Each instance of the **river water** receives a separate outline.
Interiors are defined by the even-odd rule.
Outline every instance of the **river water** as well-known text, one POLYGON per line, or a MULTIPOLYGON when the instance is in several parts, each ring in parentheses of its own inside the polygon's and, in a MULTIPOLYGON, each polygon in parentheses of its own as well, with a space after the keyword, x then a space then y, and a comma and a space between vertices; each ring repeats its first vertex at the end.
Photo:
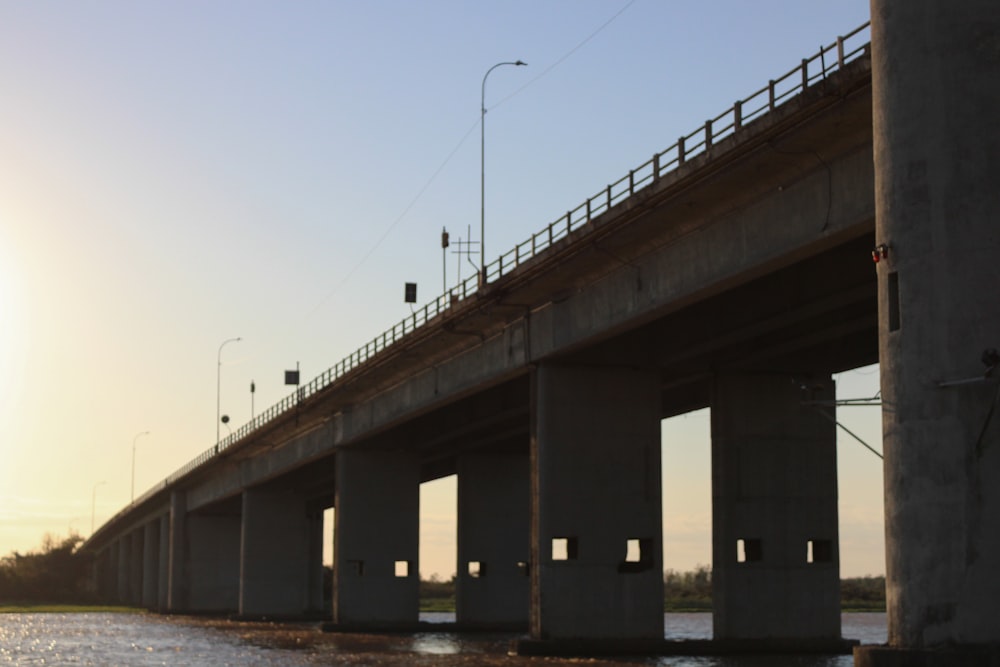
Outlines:
MULTIPOLYGON (((664 667, 848 667, 854 664, 851 656, 660 657, 621 659, 561 659, 508 656, 507 651, 513 635, 454 634, 448 632, 386 635, 321 633, 317 624, 271 624, 148 614, 81 613, 77 614, 0 614, 0 665, 187 666, 291 667, 325 665, 365 665, 388 667, 408 665, 453 667, 464 666, 532 667, 569 665, 608 666, 642 665, 664 667)), ((854 614, 843 614, 843 635, 869 644, 886 642, 886 615, 876 613, 854 614)), ((665 634, 668 639, 702 639, 711 637, 711 614, 665 614, 665 634)), ((454 621, 454 614, 422 614, 422 620, 437 622, 454 621)))

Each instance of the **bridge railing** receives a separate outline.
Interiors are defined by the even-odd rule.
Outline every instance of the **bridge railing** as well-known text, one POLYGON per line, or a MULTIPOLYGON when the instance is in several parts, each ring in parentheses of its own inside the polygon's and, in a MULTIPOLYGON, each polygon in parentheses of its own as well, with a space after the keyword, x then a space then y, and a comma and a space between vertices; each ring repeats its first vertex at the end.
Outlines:
MULTIPOLYGON (((677 141, 556 220, 486 266, 484 272, 488 283, 502 277, 642 189, 650 186, 663 176, 681 167, 689 160, 709 151, 714 144, 737 132, 746 124, 764 116, 845 65, 866 54, 870 46, 870 24, 866 23, 822 48, 811 57, 802 59, 800 64, 734 104, 690 133, 680 136, 677 141)), ((294 409, 299 403, 335 382, 478 290, 479 276, 474 274, 381 334, 223 439, 218 445, 204 452, 138 498, 134 503, 140 503, 207 462, 270 421, 294 409)), ((128 506, 118 514, 128 512, 128 506)))

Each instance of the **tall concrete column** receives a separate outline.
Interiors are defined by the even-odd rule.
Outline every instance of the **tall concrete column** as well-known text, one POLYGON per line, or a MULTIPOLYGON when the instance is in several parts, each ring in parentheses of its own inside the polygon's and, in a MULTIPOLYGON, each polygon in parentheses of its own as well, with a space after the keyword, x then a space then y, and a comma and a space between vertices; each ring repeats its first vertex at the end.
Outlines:
POLYGON ((834 401, 835 391, 831 377, 792 376, 785 374, 726 374, 715 378, 711 403, 712 450, 714 639, 719 640, 839 639, 841 634, 836 453, 836 430, 833 405, 825 408, 826 416, 803 401, 834 401))
POLYGON ((414 623, 418 620, 419 594, 419 466, 416 457, 403 452, 352 450, 338 451, 336 458, 336 476, 333 622, 343 625, 398 625, 414 623))
POLYGON ((248 489, 243 492, 239 598, 239 612, 241 616, 300 616, 307 612, 310 602, 310 565, 311 527, 304 497, 293 492, 273 492, 256 489, 248 489))
MULTIPOLYGON (((995 349, 1000 348, 1000 232, 1000 132, 996 131, 1000 108, 1000 5, 994 0, 906 0, 872 0, 873 115, 876 182, 876 244, 886 244, 887 255, 877 266, 879 285, 879 322, 886 494, 885 503, 889 644, 896 652, 863 651, 858 664, 894 664, 911 650, 952 648, 959 650, 992 644, 994 660, 1000 661, 1000 530, 1000 422, 995 349)), ((985 664, 968 655, 949 658, 956 664, 985 664)))
POLYGON ((530 625, 532 640, 589 639, 610 640, 663 639, 662 537, 660 455, 660 393, 658 373, 640 370, 543 364, 533 372, 531 466, 532 504, 530 625))
POLYGON ((186 514, 185 572, 188 586, 186 612, 236 612, 239 608, 241 533, 241 515, 225 513, 212 514, 199 512, 186 514))
POLYGON ((185 565, 185 555, 186 533, 185 525, 186 511, 186 497, 182 491, 172 491, 170 498, 170 507, 168 517, 167 596, 166 609, 170 612, 180 612, 186 610, 188 586, 185 565))
POLYGON ((130 604, 131 597, 130 590, 131 578, 130 571, 132 562, 131 551, 132 544, 131 535, 126 533, 119 538, 117 551, 118 555, 117 562, 117 592, 116 599, 119 604, 130 604))
POLYGON ((136 528, 130 533, 128 538, 131 542, 130 551, 128 598, 128 604, 137 607, 142 605, 143 591, 143 543, 144 533, 142 528, 136 528))
POLYGON ((457 475, 457 588, 456 593, 457 621, 463 625, 482 626, 527 626, 529 615, 530 490, 529 475, 530 465, 528 456, 520 454, 488 454, 470 453, 459 457, 457 475))
POLYGON ((170 518, 169 513, 162 516, 156 522, 159 532, 158 580, 156 609, 162 613, 168 609, 169 582, 170 526, 170 518))
POLYGON ((159 544, 160 532, 160 523, 158 519, 146 524, 141 531, 143 543, 142 552, 142 573, 141 606, 147 609, 156 609, 158 605, 159 581, 159 562, 160 548, 159 544))
POLYGON ((309 537, 308 556, 309 560, 308 565, 309 580, 308 587, 308 612, 317 615, 322 613, 324 609, 324 587, 323 544, 324 537, 323 528, 323 510, 313 510, 308 516, 308 533, 309 537))

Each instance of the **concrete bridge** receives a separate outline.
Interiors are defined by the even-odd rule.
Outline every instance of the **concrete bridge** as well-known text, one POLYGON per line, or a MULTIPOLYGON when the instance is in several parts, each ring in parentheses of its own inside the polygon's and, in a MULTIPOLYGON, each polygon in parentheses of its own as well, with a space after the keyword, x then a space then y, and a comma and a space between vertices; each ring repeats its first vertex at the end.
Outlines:
POLYGON ((910 659, 996 660, 1000 626, 1000 428, 993 419, 1000 336, 999 131, 1000 16, 995 3, 916 0, 888 11, 889 0, 873 0, 873 26, 858 29, 741 101, 494 262, 480 284, 468 281, 387 332, 146 493, 99 529, 84 545, 95 553, 97 587, 106 597, 171 613, 224 612, 250 617, 294 617, 322 610, 322 510, 335 506, 333 626, 339 628, 407 627, 417 622, 419 484, 454 473, 458 480, 458 622, 466 627, 529 627, 526 651, 650 645, 663 637, 660 420, 709 405, 712 411, 714 640, 748 647, 841 649, 833 372, 882 362, 890 647, 857 652, 858 665, 898 664, 910 659))

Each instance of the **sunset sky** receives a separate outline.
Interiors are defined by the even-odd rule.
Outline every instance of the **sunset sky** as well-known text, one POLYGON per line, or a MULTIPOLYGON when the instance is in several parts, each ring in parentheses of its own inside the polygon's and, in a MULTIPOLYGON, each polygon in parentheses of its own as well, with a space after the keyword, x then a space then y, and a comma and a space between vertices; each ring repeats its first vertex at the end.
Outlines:
MULTIPOLYGON (((45 533, 90 535, 92 511, 98 525, 129 503, 133 441, 137 496, 215 443, 217 353, 223 340, 242 337, 224 348, 220 402, 234 429, 251 418, 251 380, 257 413, 286 396, 282 372, 299 364, 306 382, 409 314, 402 284, 416 281, 421 304, 443 292, 440 232, 446 226, 453 239, 478 240, 480 193, 479 111, 482 76, 497 62, 521 59, 529 66, 494 70, 487 89, 487 257, 506 251, 673 142, 868 19, 868 0, 394 0, 256 1, 0 0, 0 554, 38 548, 45 533)), ((711 560, 708 412, 703 411, 664 423, 666 567, 683 570, 711 560)), ((842 574, 883 573, 881 461, 845 436, 839 447, 842 574)), ((425 485, 422 495, 422 573, 449 576, 455 569, 454 478, 425 485)), ((842 409, 844 423, 880 449, 878 408, 842 409)), ((878 389, 877 367, 846 373, 838 379, 841 397, 872 396, 878 389)), ((447 278, 455 283, 457 257, 448 255, 447 278)))

